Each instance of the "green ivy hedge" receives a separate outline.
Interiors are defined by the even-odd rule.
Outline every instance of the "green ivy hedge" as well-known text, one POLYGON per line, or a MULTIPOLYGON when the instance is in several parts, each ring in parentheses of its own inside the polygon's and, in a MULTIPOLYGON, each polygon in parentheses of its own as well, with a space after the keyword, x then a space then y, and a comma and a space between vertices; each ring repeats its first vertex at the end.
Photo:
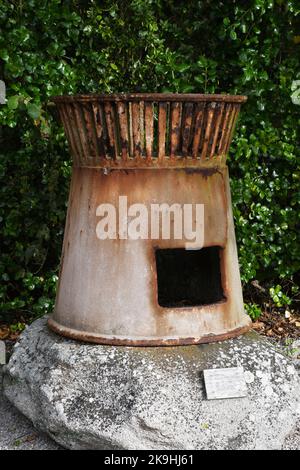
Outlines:
POLYGON ((119 0, 101 1, 43 0, 11 1, 3 0, 0 4, 0 76, 7 85, 7 104, 0 106, 0 176, 1 182, 0 214, 1 236, 0 275, 0 316, 13 318, 18 312, 31 317, 50 311, 53 306, 65 216, 70 170, 70 161, 64 134, 47 106, 51 95, 85 92, 158 91, 214 93, 224 92, 248 95, 249 99, 242 111, 230 156, 234 209, 242 277, 245 284, 254 279, 267 283, 279 299, 284 297, 280 285, 291 295, 297 295, 297 275, 300 263, 299 223, 300 195, 299 149, 300 111, 296 80, 300 78, 300 0, 204 1, 188 0, 119 0))

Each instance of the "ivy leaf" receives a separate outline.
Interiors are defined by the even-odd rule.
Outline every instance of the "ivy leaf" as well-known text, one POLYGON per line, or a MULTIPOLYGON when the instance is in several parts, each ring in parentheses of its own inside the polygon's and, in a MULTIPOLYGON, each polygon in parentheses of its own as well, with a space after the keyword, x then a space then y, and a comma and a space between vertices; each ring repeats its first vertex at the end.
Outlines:
POLYGON ((7 105, 10 110, 14 110, 18 108, 19 101, 19 97, 18 95, 14 95, 10 97, 9 97, 7 101, 7 105))
POLYGON ((293 104, 300 105, 300 80, 296 80, 292 82, 292 84, 291 89, 293 93, 292 93, 291 97, 293 104))
POLYGON ((32 119, 36 120, 40 117, 41 111, 41 106, 34 103, 29 103, 27 106, 27 110, 28 114, 32 119))
POLYGON ((232 40, 236 40, 237 39, 237 35, 235 31, 233 30, 230 31, 230 36, 232 40))
POLYGON ((186 64, 182 63, 183 64, 180 64, 177 66, 177 70, 182 73, 189 69, 190 68, 190 64, 186 64))
POLYGON ((183 86, 182 84, 182 92, 185 93, 192 93, 194 89, 194 87, 193 86, 188 84, 184 84, 183 86))

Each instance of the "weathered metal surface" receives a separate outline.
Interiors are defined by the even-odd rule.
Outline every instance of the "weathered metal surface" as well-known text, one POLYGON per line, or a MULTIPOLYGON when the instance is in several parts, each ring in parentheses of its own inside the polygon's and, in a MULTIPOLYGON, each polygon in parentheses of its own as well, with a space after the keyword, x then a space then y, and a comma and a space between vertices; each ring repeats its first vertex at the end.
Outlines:
POLYGON ((201 154, 201 159, 205 161, 208 157, 208 147, 211 140, 211 136, 213 119, 216 103, 213 102, 208 105, 207 110, 207 120, 205 129, 204 138, 201 154))
POLYGON ((222 340, 245 332, 250 326, 250 319, 244 312, 232 215, 226 157, 240 108, 246 97, 221 95, 133 94, 66 97, 54 98, 68 139, 74 162, 58 290, 55 309, 48 325, 56 332, 81 340, 107 344, 144 346, 192 344, 222 340), (165 248, 186 248, 189 241, 184 235, 181 239, 165 239, 160 235, 154 239, 124 239, 119 235, 114 239, 99 240, 96 235, 97 218, 96 209, 103 202, 118 207, 119 195, 128 197, 128 206, 141 202, 150 213, 150 204, 204 204, 204 247, 216 246, 220 248, 220 274, 224 299, 209 305, 162 307, 158 302, 158 287, 155 250, 165 248))
POLYGON ((234 236, 231 209, 228 203, 227 169, 203 169, 151 170, 111 171, 108 175, 96 169, 74 168, 63 251, 63 260, 55 310, 49 326, 70 336, 100 343, 146 345, 164 345, 198 343, 228 338, 248 329, 251 321, 244 313, 234 236), (202 203, 205 207, 205 246, 220 246, 222 283, 226 300, 214 304, 179 308, 165 308, 158 305, 155 253, 156 248, 172 248, 185 247, 187 242, 185 238, 181 240, 120 240, 99 240, 96 236, 96 209, 100 203, 104 202, 118 206, 118 197, 124 194, 128 196, 128 206, 134 203, 143 203, 149 208, 151 203, 202 203))
POLYGON ((216 145, 219 137, 220 126, 223 115, 225 104, 223 103, 217 103, 216 106, 215 115, 216 113, 216 118, 214 127, 213 132, 213 136, 212 143, 210 151, 209 158, 212 158, 215 154, 216 145))
POLYGON ((183 166, 188 165, 188 159, 193 158, 195 166, 204 166, 211 161, 225 162, 241 103, 245 101, 245 97, 221 95, 204 95, 190 94, 186 95, 168 94, 135 94, 133 95, 98 95, 70 97, 57 97, 52 99, 56 104, 68 138, 75 166, 116 168, 131 168, 141 165, 145 159, 147 167, 167 167, 182 166, 181 160, 186 160, 183 166))
POLYGON ((194 134, 192 150, 192 158, 197 159, 199 148, 203 127, 204 117, 205 103, 199 103, 196 104, 195 111, 195 117, 194 134))
POLYGON ((92 112, 91 121, 93 126, 94 126, 96 134, 97 146, 98 152, 97 150, 96 162, 100 162, 102 160, 106 158, 105 148, 104 143, 104 128, 103 119, 100 106, 98 103, 93 102, 92 105, 92 112))
POLYGON ((141 144, 140 113, 140 104, 137 102, 133 102, 132 105, 132 115, 131 113, 132 119, 132 124, 133 146, 133 154, 136 159, 139 160, 141 156, 141 144))
POLYGON ((188 155, 189 151, 190 140, 192 123, 193 117, 193 103, 186 103, 184 107, 184 112, 182 130, 182 154, 185 158, 188 155))
POLYGON ((170 153, 170 159, 174 159, 176 154, 177 155, 179 154, 178 150, 180 138, 180 131, 181 109, 181 104, 178 102, 172 102, 171 107, 171 132, 170 153))
POLYGON ((187 102, 193 101, 197 102, 201 101, 205 102, 218 101, 216 102, 243 103, 247 101, 247 97, 242 95, 210 94, 192 94, 162 93, 121 93, 117 94, 97 94, 69 95, 53 97, 53 101, 58 102, 87 101, 96 101, 100 100, 111 101, 125 100, 132 101, 142 101, 140 100, 162 102, 166 101, 187 102))
POLYGON ((117 104, 117 108, 119 119, 120 131, 120 135, 121 151, 122 159, 126 161, 128 157, 129 151, 129 142, 128 125, 127 108, 124 102, 118 102, 117 104))
POLYGON ((167 117, 167 103, 163 102, 159 103, 158 130, 158 158, 159 162, 161 162, 167 154, 166 149, 166 139, 167 117))
MULTIPOLYGON (((108 149, 109 156, 113 159, 117 158, 118 152, 116 138, 115 121, 115 117, 113 111, 113 106, 111 102, 105 102, 104 106, 106 123, 108 142, 108 149)), ((90 156, 93 156, 92 151, 92 149, 90 149, 90 156)))
POLYGON ((221 155, 225 153, 225 149, 227 142, 226 140, 228 127, 231 116, 234 111, 232 104, 229 104, 226 108, 221 130, 221 136, 219 142, 217 155, 221 155))
POLYGON ((139 339, 141 338, 118 337, 111 335, 102 336, 98 334, 89 332, 89 333, 66 327, 56 322, 53 318, 49 318, 48 324, 52 330, 58 334, 80 341, 98 344, 103 344, 119 346, 150 347, 161 346, 183 346, 195 344, 204 344, 222 341, 245 334, 250 329, 250 325, 246 325, 223 334, 209 334, 198 337, 172 338, 147 338, 139 339))
POLYGON ((145 129, 146 151, 146 156, 148 161, 151 161, 152 157, 153 148, 154 136, 154 120, 153 107, 153 103, 151 102, 146 102, 145 105, 145 120, 147 124, 145 129))

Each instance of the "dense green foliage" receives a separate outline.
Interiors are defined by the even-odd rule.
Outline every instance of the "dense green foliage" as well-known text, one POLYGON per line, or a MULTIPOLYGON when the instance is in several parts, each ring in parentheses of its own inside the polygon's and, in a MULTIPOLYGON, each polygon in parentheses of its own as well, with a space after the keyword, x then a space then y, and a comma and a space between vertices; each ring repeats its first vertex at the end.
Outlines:
POLYGON ((275 297, 285 299, 282 289, 292 297, 298 292, 295 282, 300 263, 299 225, 300 193, 299 153, 300 107, 291 100, 293 81, 300 79, 300 0, 203 1, 189 0, 109 0, 102 1, 58 0, 1 0, 0 5, 0 77, 6 81, 8 103, 0 106, 1 139, 0 158, 1 197, 0 204, 1 244, 0 267, 0 316, 14 315, 19 312, 37 315, 52 310, 63 231, 70 170, 68 151, 62 129, 50 113, 47 104, 51 95, 84 92, 141 91, 161 91, 247 94, 249 99, 242 111, 230 156, 234 209, 242 277, 245 284, 255 278, 272 288, 275 297))

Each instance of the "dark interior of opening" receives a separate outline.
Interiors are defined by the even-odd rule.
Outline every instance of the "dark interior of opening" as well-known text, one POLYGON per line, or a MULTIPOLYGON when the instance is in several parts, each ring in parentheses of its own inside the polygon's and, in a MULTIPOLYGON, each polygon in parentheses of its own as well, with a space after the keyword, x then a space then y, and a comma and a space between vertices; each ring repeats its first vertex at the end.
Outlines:
POLYGON ((173 249, 156 249, 156 256, 158 300, 159 305, 163 307, 179 307, 205 305, 215 303, 225 299, 222 286, 220 264, 220 247, 215 246, 204 248, 197 250, 173 249))

